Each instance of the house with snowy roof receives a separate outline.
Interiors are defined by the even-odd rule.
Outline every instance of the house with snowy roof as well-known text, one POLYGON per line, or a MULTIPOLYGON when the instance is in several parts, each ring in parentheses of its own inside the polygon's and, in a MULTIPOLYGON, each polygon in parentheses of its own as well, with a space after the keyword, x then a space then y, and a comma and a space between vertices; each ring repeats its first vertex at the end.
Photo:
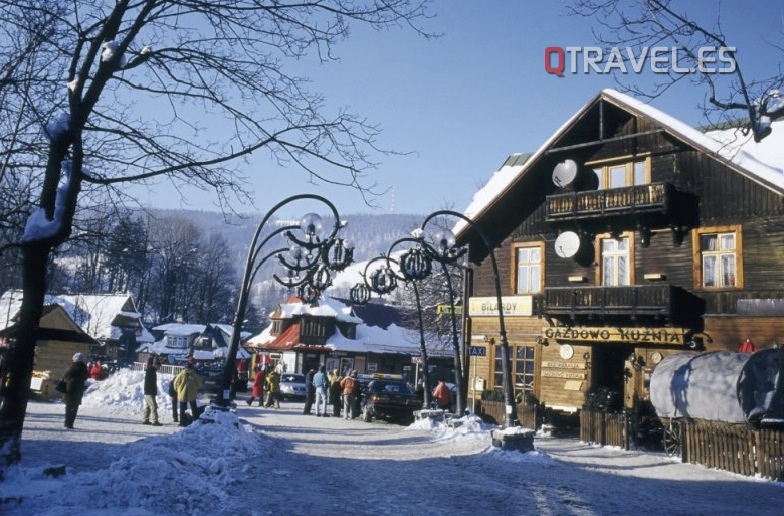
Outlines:
MULTIPOLYGON (((127 293, 121 294, 86 294, 46 295, 44 305, 59 305, 84 332, 99 343, 90 350, 90 354, 124 362, 132 361, 134 351, 139 343, 150 342, 154 340, 142 321, 142 315, 138 311, 131 295, 127 293)), ((0 298, 0 329, 10 325, 21 307, 22 297, 22 290, 8 290, 0 298)))
MULTIPOLYGON (((419 340, 415 331, 402 325, 399 307, 375 303, 354 307, 349 302, 323 295, 313 304, 303 303, 297 296, 292 296, 285 303, 281 303, 270 315, 271 323, 263 332, 247 340, 245 348, 255 354, 254 364, 260 361, 274 365, 282 363, 285 370, 293 372, 305 372, 322 364, 329 370, 337 369, 343 373, 356 369, 359 373, 387 373, 400 374, 412 381, 415 373, 413 365, 421 354, 419 340)), ((428 355, 434 357, 434 361, 444 353, 428 348, 428 355)))
POLYGON ((458 221, 454 228, 458 244, 468 246, 473 278, 469 299, 466 341, 487 349, 476 359, 479 379, 473 388, 502 391, 504 375, 494 276, 489 257, 491 248, 497 260, 508 341, 512 382, 518 395, 545 409, 548 417, 576 417, 586 410, 626 410, 640 419, 651 413, 648 388, 652 371, 666 356, 686 351, 736 350, 748 338, 760 348, 778 347, 784 337, 784 121, 772 122, 772 135, 758 143, 743 128, 702 132, 639 100, 613 90, 603 90, 592 98, 532 154, 511 156, 476 195, 463 213, 481 228, 490 245, 465 220, 458 221))
MULTIPOLYGON (((137 352, 139 361, 144 361, 148 355, 158 355, 171 364, 183 364, 190 356, 200 363, 209 363, 225 359, 232 333, 232 326, 224 324, 166 323, 152 328, 152 333, 158 337, 155 341, 142 344, 137 348, 137 352)), ((237 352, 237 359, 247 359, 251 355, 241 348, 237 352)), ((242 331, 240 335, 240 343, 249 337, 251 333, 242 331)))

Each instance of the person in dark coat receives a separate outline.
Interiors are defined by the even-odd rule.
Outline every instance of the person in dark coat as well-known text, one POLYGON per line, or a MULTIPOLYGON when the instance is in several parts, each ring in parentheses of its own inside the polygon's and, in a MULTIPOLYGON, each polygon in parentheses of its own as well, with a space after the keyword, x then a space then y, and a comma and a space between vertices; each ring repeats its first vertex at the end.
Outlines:
POLYGON ((313 379, 316 372, 312 367, 306 375, 305 384, 306 382, 306 396, 303 414, 310 415, 311 413, 312 406, 314 402, 316 389, 313 383, 313 379))
POLYGON ((145 371, 144 386, 144 395, 145 403, 143 420, 143 424, 151 424, 154 426, 161 426, 158 417, 158 410, 156 397, 157 395, 157 373, 158 365, 154 357, 148 357, 145 371))
POLYGON ((73 361, 63 375, 62 379, 65 384, 65 393, 62 395, 65 403, 65 417, 64 428, 73 429, 74 422, 77 415, 78 408, 81 403, 85 387, 85 382, 90 374, 84 361, 84 357, 82 353, 77 353, 73 355, 73 361))

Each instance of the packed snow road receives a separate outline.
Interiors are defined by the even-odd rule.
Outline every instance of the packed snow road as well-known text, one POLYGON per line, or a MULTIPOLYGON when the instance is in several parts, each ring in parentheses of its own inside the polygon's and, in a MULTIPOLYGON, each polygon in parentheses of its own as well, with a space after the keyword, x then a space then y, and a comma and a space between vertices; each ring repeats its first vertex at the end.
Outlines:
MULTIPOLYGON (((285 403, 280 410, 249 407, 241 402, 236 413, 271 443, 240 464, 231 465, 243 473, 231 487, 222 505, 214 507, 214 514, 285 515, 344 512, 352 514, 399 515, 513 514, 518 515, 736 514, 779 515, 784 504, 784 485, 674 462, 661 455, 595 448, 570 440, 537 438, 535 453, 502 452, 491 447, 486 432, 435 430, 422 425, 405 426, 302 414, 302 403, 285 403)), ((104 411, 96 407, 82 407, 74 431, 62 430, 62 404, 30 403, 22 450, 24 466, 51 465, 53 456, 76 471, 102 469, 123 456, 124 444, 150 436, 179 431, 163 409, 163 427, 144 426, 131 416, 104 411), (106 443, 106 453, 85 455, 86 444, 106 443)))

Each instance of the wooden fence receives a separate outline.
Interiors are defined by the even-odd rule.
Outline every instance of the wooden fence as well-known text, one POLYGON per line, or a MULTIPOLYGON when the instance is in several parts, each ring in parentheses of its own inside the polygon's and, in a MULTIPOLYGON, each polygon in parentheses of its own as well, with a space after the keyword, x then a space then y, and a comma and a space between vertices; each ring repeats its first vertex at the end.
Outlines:
POLYGON ((681 437, 683 444, 682 461, 728 471, 747 476, 757 476, 778 481, 784 481, 784 428, 769 428, 755 429, 748 425, 714 421, 694 420, 681 422, 681 423, 681 437))
MULTIPOLYGON (((505 406, 504 401, 479 400, 477 402, 476 413, 485 421, 500 425, 505 421, 505 406)), ((519 421, 522 426, 535 430, 539 428, 538 410, 538 406, 534 404, 517 403, 516 407, 519 421)))
POLYGON ((580 412, 580 440, 587 443, 612 446, 616 446, 626 450, 630 450, 630 419, 626 413, 615 413, 589 410, 585 409, 580 412))

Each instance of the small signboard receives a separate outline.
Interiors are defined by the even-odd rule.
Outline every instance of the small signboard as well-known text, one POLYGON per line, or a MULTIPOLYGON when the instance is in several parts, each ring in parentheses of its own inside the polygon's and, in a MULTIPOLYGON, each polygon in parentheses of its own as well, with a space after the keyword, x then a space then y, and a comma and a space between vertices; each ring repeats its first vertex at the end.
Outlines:
MULTIPOLYGON (((440 304, 436 306, 437 310, 437 314, 442 315, 448 315, 452 313, 452 306, 448 304, 440 304)), ((458 305, 454 307, 454 315, 462 315, 462 306, 458 305)))
POLYGON ((483 357, 486 356, 486 347, 484 346, 469 346, 468 348, 468 352, 469 356, 479 356, 483 357))

